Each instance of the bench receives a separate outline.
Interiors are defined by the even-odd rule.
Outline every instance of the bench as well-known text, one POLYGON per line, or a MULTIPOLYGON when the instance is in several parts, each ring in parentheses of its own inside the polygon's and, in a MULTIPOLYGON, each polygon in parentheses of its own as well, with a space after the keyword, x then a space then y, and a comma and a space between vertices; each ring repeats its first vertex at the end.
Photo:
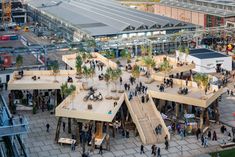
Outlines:
POLYGON ((227 142, 229 143, 221 144, 220 145, 221 148, 226 148, 230 147, 235 146, 235 143, 233 142, 227 142))
MULTIPOLYGON (((106 135, 106 133, 103 133, 103 135, 101 139, 99 138, 95 138, 95 146, 101 146, 101 145, 105 139, 106 135)), ((91 141, 88 143, 91 144, 91 141)))
POLYGON ((69 144, 70 145, 74 142, 75 144, 76 140, 68 138, 60 138, 58 141, 58 143, 62 145, 63 144, 69 144))

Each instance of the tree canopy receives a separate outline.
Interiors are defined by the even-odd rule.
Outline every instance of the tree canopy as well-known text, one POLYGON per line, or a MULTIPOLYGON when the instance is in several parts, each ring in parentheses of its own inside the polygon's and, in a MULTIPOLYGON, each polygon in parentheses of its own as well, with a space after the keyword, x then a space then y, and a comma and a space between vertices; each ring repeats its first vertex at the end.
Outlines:
POLYGON ((23 57, 20 55, 19 54, 16 58, 16 67, 18 68, 22 66, 23 64, 23 57))

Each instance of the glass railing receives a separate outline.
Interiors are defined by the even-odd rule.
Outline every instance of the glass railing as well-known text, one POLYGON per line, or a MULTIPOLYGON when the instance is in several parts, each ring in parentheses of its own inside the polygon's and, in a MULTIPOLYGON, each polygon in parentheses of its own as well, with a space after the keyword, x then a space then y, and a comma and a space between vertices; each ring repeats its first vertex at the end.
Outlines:
POLYGON ((10 124, 9 120, 8 123, 9 121, 8 125, 1 126, 0 129, 0 137, 5 136, 11 136, 13 135, 27 133, 28 131, 28 122, 26 118, 22 118, 22 120, 19 120, 19 118, 15 118, 12 120, 13 124, 10 124))
POLYGON ((0 130, 0 137, 5 136, 14 135, 18 134, 27 133, 28 129, 28 122, 26 118, 24 117, 16 117, 11 118, 10 119, 11 115, 7 107, 6 103, 1 95, 0 96, 0 130))

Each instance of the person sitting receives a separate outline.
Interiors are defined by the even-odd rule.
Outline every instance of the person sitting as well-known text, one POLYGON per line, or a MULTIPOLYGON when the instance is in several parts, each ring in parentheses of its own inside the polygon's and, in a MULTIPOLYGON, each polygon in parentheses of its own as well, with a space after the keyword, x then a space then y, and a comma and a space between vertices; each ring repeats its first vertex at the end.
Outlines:
POLYGON ((178 94, 182 94, 182 87, 180 87, 178 91, 178 94))
POLYGON ((24 74, 24 71, 22 70, 18 72, 18 76, 19 74, 22 78, 24 74))
POLYGON ((128 64, 127 69, 128 70, 132 70, 132 68, 130 64, 128 64))
POLYGON ((145 99, 143 95, 141 98, 141 102, 144 103, 145 103, 145 99))
POLYGON ((161 84, 159 90, 161 91, 159 92, 164 92, 164 86, 165 85, 161 84))
POLYGON ((183 90, 183 94, 186 95, 188 94, 188 88, 184 88, 183 90))
POLYGON ((98 99, 101 100, 103 99, 103 97, 101 93, 99 91, 98 99))
POLYGON ((31 78, 35 81, 37 78, 38 77, 34 76, 31 78))
POLYGON ((102 74, 101 74, 98 76, 99 80, 103 80, 104 78, 103 72, 102 74))
POLYGON ((68 76, 67 82, 72 83, 73 81, 72 77, 70 77, 68 76))

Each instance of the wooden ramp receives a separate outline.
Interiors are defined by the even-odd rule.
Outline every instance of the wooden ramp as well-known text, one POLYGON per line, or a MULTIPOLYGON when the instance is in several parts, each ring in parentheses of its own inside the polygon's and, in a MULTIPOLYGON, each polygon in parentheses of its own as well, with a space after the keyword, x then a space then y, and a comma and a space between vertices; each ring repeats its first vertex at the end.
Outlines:
POLYGON ((156 108, 154 103, 151 97, 148 103, 143 103, 141 102, 139 97, 135 97, 130 101, 128 101, 127 106, 129 110, 134 123, 135 123, 141 139, 144 144, 154 144, 164 142, 164 137, 168 134, 169 139, 170 137, 170 136, 166 126, 160 114, 156 108), (162 133, 158 135, 156 134, 155 129, 160 123, 162 126, 162 133))

